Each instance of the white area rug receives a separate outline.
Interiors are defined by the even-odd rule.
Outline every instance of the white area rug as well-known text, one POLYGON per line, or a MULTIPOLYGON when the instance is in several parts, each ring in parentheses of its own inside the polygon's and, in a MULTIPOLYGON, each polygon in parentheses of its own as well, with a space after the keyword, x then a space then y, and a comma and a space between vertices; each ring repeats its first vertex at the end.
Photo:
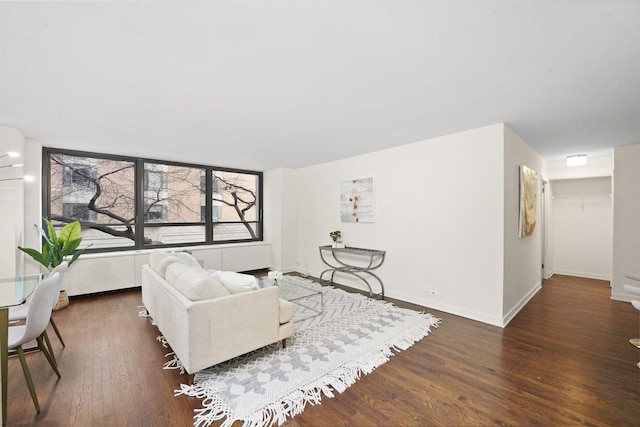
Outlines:
MULTIPOLYGON (((183 394, 200 398, 203 406, 194 417, 196 426, 209 426, 213 421, 224 419, 222 426, 229 427, 236 421, 243 421, 245 426, 268 426, 281 423, 303 411, 307 403, 319 404, 323 395, 333 397, 335 392, 343 392, 363 374, 371 373, 375 368, 388 361, 394 350, 405 350, 428 334, 432 327, 437 327, 440 320, 430 315, 396 307, 389 303, 378 301, 330 287, 319 285, 299 277, 287 278, 322 291, 324 300, 324 314, 296 322, 296 334, 289 339, 287 349, 281 349, 277 343, 196 373, 193 386, 182 384, 176 395, 183 394)), ((167 367, 179 365, 175 360, 167 363, 167 367)), ((319 298, 310 298, 305 304, 316 300, 319 309, 319 298)))

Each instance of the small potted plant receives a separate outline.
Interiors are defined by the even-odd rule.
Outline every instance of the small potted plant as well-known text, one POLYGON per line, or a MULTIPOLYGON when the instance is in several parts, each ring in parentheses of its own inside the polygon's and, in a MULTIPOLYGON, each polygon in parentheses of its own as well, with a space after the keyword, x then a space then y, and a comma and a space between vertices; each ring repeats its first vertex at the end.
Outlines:
POLYGON ((344 248, 345 246, 341 238, 341 231, 337 230, 329 233, 329 234, 333 241, 332 246, 332 248, 344 248))

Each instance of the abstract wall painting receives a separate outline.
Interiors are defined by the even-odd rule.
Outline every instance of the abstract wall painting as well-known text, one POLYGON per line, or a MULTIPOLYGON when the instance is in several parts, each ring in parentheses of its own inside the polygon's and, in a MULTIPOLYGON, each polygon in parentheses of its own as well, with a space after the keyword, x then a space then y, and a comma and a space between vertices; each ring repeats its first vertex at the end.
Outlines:
POLYGON ((520 166, 520 204, 519 227, 519 238, 531 236, 534 234, 536 226, 537 204, 538 176, 537 172, 524 165, 520 166))
POLYGON ((358 179, 346 181, 342 181, 340 185, 340 195, 341 221, 348 223, 371 223, 375 222, 374 211, 374 178, 367 178, 365 179, 358 179))

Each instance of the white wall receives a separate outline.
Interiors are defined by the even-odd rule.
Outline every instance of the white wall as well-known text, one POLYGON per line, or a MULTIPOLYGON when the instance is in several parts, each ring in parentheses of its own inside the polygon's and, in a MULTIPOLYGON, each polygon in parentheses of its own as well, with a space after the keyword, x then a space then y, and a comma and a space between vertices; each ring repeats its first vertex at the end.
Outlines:
POLYGON ((263 217, 263 236, 264 240, 270 243, 273 249, 271 265, 276 269, 284 271, 290 270, 283 268, 283 252, 282 235, 284 224, 285 209, 283 209, 284 187, 284 169, 276 169, 263 173, 263 212, 266 214, 263 217))
POLYGON ((266 216, 264 220, 264 240, 270 243, 273 249, 273 257, 271 265, 273 269, 284 271, 297 271, 303 273, 308 272, 308 266, 296 263, 296 249, 297 245, 296 234, 296 187, 297 183, 293 170, 282 168, 265 172, 263 176, 264 202, 264 211, 266 216))
POLYGON ((554 273, 605 280, 611 280, 612 258, 612 236, 613 230, 611 177, 604 176, 595 178, 552 180, 549 185, 553 188, 553 200, 552 204, 554 221, 554 228, 552 238, 554 249, 554 273))
MULTIPOLYGON (((310 274, 317 276, 327 267, 320 260, 318 247, 330 243, 329 232, 338 229, 342 231, 344 241, 347 245, 388 251, 385 263, 377 272, 384 282, 387 296, 420 304, 496 325, 502 325, 503 194, 503 125, 494 125, 333 162, 296 170, 290 176, 297 184, 296 235, 286 240, 298 242, 295 252, 295 265, 308 265, 310 274), (375 223, 340 223, 339 188, 341 181, 371 177, 375 178, 375 223), (435 296, 428 295, 424 289, 437 291, 435 296)), ((339 277, 338 282, 354 285, 352 281, 339 277)))
MULTIPOLYGON (((0 277, 12 277, 23 272, 23 253, 16 248, 24 243, 24 192, 25 185, 30 185, 22 180, 0 181, 0 217, 2 221, 2 227, 0 227, 0 252, 2 256, 0 260, 0 277)), ((10 151, 16 151, 22 155, 18 158, 5 157, 0 160, 0 165, 9 165, 19 163, 24 163, 25 137, 16 129, 5 126, 0 126, 0 156, 10 151)), ((8 179, 22 177, 24 173, 23 167, 0 168, 0 179, 8 179)))
MULTIPOLYGON (((24 190, 24 246, 32 248, 41 248, 41 238, 34 226, 36 224, 41 224, 42 220, 42 146, 39 141, 26 139, 24 158, 25 162, 24 171, 25 175, 29 175, 35 179, 31 182, 25 183, 24 190)), ((35 263, 25 263, 24 274, 35 274, 41 271, 39 264, 35 263)), ((30 257, 25 255, 25 259, 30 259, 30 257)))
POLYGON ((542 280, 541 259, 542 250, 541 241, 542 232, 541 227, 537 225, 533 236, 518 238, 518 232, 520 193, 519 184, 520 166, 525 165, 538 172, 538 206, 537 219, 541 216, 540 205, 541 193, 540 189, 541 182, 546 176, 546 162, 513 131, 506 125, 504 131, 504 221, 502 226, 504 231, 504 287, 502 313, 505 326, 540 288, 542 280))
MULTIPOLYGON (((283 265, 295 265, 294 269, 318 276, 327 268, 320 260, 318 247, 330 243, 328 232, 339 228, 347 245, 388 251, 385 263, 377 272, 385 284, 386 295, 499 326, 505 326, 541 286, 542 229, 534 237, 519 239, 517 234, 519 195, 519 166, 524 163, 538 171, 541 179, 546 177, 546 162, 506 125, 499 124, 293 171, 273 171, 265 175, 265 190, 276 203, 279 212, 269 212, 275 219, 282 215, 288 219, 266 227, 270 230, 281 229, 280 250, 293 243, 296 250, 274 256, 283 265), (375 180, 375 223, 340 223, 339 188, 341 181, 371 177, 375 180), (295 192, 294 202, 287 202, 281 197, 285 188, 295 192), (290 220, 295 222, 295 232, 291 232, 290 220), (426 290, 435 291, 436 295, 429 295, 426 290)), ((363 285, 347 276, 337 276, 337 282, 364 289, 363 285)))
POLYGON ((614 175, 614 205, 613 250, 612 299, 627 301, 631 301, 631 295, 624 290, 622 286, 625 282, 636 286, 640 285, 624 278, 623 273, 628 272, 640 274, 640 144, 615 148, 614 156, 615 160, 614 175))

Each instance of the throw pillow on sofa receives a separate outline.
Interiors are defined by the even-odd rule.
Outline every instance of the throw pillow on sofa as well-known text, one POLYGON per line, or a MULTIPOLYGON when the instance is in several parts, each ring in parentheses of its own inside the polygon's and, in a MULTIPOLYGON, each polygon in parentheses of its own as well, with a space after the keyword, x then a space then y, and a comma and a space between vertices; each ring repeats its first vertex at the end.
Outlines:
POLYGON ((201 268, 188 265, 181 263, 173 263, 167 267, 166 278, 167 282, 186 297, 192 301, 201 301, 230 295, 230 293, 222 283, 201 268))
POLYGON ((215 271, 212 275, 212 277, 217 278, 226 288, 231 294, 234 294, 259 289, 259 285, 257 280, 254 276, 230 271, 215 271))

